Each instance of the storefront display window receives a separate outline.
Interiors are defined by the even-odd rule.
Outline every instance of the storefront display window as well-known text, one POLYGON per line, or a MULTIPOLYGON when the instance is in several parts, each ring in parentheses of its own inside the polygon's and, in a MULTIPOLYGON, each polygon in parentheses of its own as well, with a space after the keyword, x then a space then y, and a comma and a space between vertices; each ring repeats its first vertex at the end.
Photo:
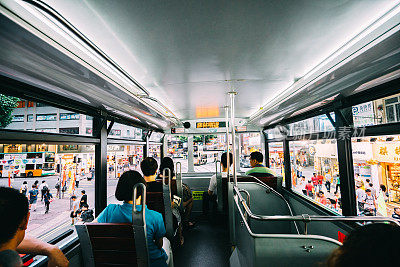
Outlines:
POLYGON ((323 140, 318 140, 296 141, 290 142, 291 178, 293 190, 299 193, 321 205, 328 208, 333 211, 341 214, 341 203, 340 182, 338 162, 337 147, 336 140, 332 139, 327 139, 323 140))
POLYGON ((391 216, 395 207, 400 207, 400 135, 394 135, 390 136, 380 136, 356 138, 352 138, 352 144, 353 158, 356 192, 357 209, 359 215, 370 215, 391 216), (369 189, 375 200, 375 204, 371 206, 373 209, 367 208, 370 207, 364 203, 367 201, 367 189, 369 189))

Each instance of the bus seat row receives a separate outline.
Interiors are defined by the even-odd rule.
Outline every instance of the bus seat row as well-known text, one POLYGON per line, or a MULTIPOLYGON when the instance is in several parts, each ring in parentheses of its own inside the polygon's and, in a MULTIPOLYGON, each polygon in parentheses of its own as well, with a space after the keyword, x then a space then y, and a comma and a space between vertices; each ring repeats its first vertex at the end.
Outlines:
POLYGON ((234 194, 233 182, 228 184, 229 224, 231 236, 231 242, 235 248, 230 259, 230 266, 234 267, 241 266, 313 266, 319 263, 323 263, 333 250, 339 246, 340 242, 329 237, 317 235, 303 235, 299 233, 298 226, 292 221, 270 221, 258 220, 251 218, 246 212, 240 200, 245 201, 253 214, 270 216, 277 215, 294 215, 291 207, 284 197, 280 193, 260 182, 238 182, 238 190, 234 193, 240 193, 241 198, 234 194))

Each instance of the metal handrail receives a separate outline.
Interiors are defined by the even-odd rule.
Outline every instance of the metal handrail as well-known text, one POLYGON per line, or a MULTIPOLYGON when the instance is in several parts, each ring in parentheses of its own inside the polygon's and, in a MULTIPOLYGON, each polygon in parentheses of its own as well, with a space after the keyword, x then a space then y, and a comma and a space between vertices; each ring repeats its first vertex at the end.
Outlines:
POLYGON ((315 239, 317 240, 321 240, 333 243, 337 245, 342 245, 342 243, 336 240, 329 237, 318 235, 302 235, 296 234, 298 235, 292 234, 257 234, 253 232, 252 231, 247 221, 246 221, 243 213, 239 206, 237 194, 235 197, 234 195, 234 200, 239 213, 243 221, 243 223, 247 230, 250 235, 251 236, 255 238, 275 238, 296 239, 307 239, 311 240, 315 239))
MULTIPOLYGON (((243 189, 239 189, 240 194, 241 193, 245 193, 247 197, 247 204, 250 208, 250 194, 247 190, 243 189)), ((245 216, 246 221, 248 221, 247 213, 243 216, 245 216)))
POLYGON ((240 202, 248 215, 253 219, 265 221, 301 221, 307 223, 314 221, 330 221, 359 222, 372 221, 389 222, 394 224, 400 227, 400 222, 394 219, 388 217, 378 216, 373 217, 365 216, 332 216, 310 215, 307 214, 291 216, 287 215, 279 215, 269 216, 257 215, 251 212, 250 208, 247 206, 246 202, 241 195, 239 190, 237 187, 233 187, 237 195, 240 200, 240 202))
MULTIPOLYGON (((252 176, 241 176, 244 177, 250 177, 256 180, 259 184, 261 186, 278 196, 285 202, 289 210, 290 215, 293 216, 294 216, 293 212, 290 205, 286 199, 284 198, 282 194, 281 194, 271 187, 256 177, 252 176)), ((298 234, 300 234, 300 232, 296 223, 296 221, 293 221, 295 228, 298 234)))

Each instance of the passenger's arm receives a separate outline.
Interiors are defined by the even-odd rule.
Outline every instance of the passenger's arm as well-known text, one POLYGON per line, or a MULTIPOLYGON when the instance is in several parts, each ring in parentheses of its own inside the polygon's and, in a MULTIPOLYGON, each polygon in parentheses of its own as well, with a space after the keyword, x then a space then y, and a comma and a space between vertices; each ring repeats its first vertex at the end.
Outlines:
POLYGON ((17 252, 25 254, 44 255, 48 257, 48 266, 53 267, 59 266, 60 267, 66 267, 70 265, 67 259, 58 247, 47 243, 36 238, 26 236, 17 248, 17 252))
POLYGON ((209 190, 208 189, 208 194, 211 195, 213 195, 213 191, 209 190))

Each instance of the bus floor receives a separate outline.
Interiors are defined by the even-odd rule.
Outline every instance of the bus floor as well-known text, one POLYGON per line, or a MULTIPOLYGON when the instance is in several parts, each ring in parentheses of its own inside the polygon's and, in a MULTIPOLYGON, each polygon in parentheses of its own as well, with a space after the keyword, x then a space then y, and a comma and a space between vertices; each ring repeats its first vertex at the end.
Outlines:
POLYGON ((229 235, 227 222, 225 217, 217 215, 214 215, 206 219, 205 218, 197 220, 196 226, 191 229, 185 230, 184 235, 185 241, 183 246, 174 250, 174 267, 184 267, 191 266, 195 267, 200 266, 229 266, 229 259, 231 252, 231 248, 229 242, 229 235))

